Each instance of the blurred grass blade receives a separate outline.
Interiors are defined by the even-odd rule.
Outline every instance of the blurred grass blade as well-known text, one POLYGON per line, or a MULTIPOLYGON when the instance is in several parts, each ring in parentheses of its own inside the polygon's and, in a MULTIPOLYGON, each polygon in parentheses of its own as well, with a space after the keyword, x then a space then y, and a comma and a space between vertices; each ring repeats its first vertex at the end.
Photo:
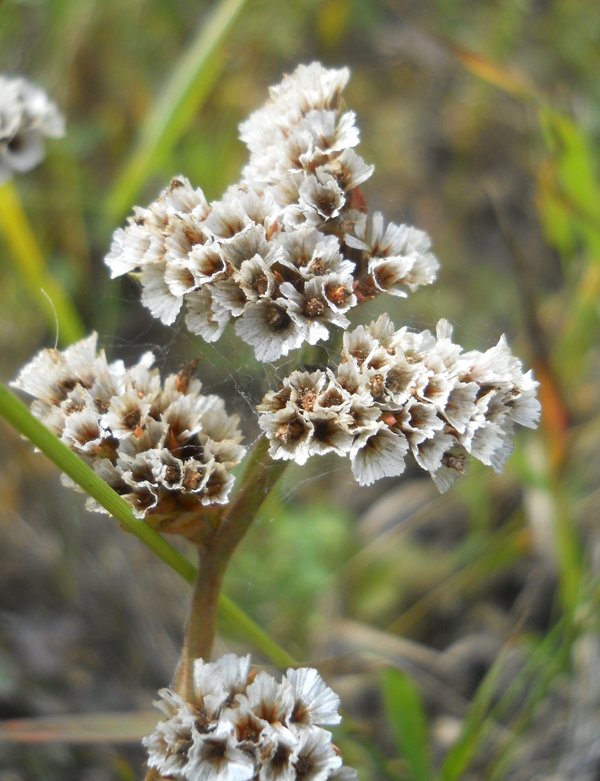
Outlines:
POLYGON ((281 668, 298 666, 298 661, 280 646, 227 596, 221 593, 219 600, 219 607, 224 618, 231 624, 235 626, 237 632, 243 633, 272 663, 281 668))
POLYGON ((478 689, 463 723, 461 734, 446 756, 435 781, 458 781, 464 777, 465 771, 481 746, 491 725, 491 721, 488 717, 496 694, 501 672, 505 662, 505 652, 501 652, 488 672, 478 689))
POLYGON ((524 74, 508 68, 479 53, 461 46, 446 38, 442 38, 445 45, 456 59, 460 62, 463 67, 476 77, 487 83, 516 98, 539 99, 534 86, 524 74))
MULTIPOLYGON (((94 499, 169 566, 190 583, 194 582, 196 571, 194 565, 147 524, 135 518, 129 505, 85 463, 29 412, 27 406, 0 382, 0 416, 28 439, 90 496, 94 499)), ((294 659, 231 600, 221 595, 219 605, 224 618, 237 625, 273 663, 284 666, 295 664, 294 659)))
POLYGON ((216 80, 222 64, 222 46, 246 0, 222 0, 215 7, 210 18, 202 23, 195 37, 180 59, 142 128, 138 144, 109 196, 106 210, 108 219, 113 223, 119 222, 131 208, 139 191, 149 174, 167 156, 198 111, 216 80))
POLYGON ((67 345, 85 336, 85 329, 74 306, 62 288, 52 277, 46 265, 45 259, 13 184, 9 181, 0 186, 0 230, 3 235, 9 250, 8 254, 22 280, 24 290, 37 300, 40 307, 45 313, 52 333, 58 326, 58 337, 60 342, 67 345))
POLYGON ((149 710, 129 713, 93 713, 60 715, 48 717, 21 719, 13 719, 0 722, 0 745, 10 743, 32 744, 57 743, 80 744, 91 744, 106 743, 115 744, 138 743, 143 736, 151 733, 160 717, 156 711, 149 710))
POLYGON ((545 235, 549 242, 559 250, 565 260, 569 260, 581 245, 590 251, 595 262, 600 261, 600 183, 597 176, 597 168, 593 142, 570 116, 545 106, 539 113, 540 124, 547 151, 539 167, 538 176, 537 205, 545 235))
POLYGON ((413 781, 430 781, 430 756, 427 737, 426 718, 420 693, 409 677, 399 669, 390 668, 381 673, 381 682, 386 713, 399 749, 409 768, 413 781))

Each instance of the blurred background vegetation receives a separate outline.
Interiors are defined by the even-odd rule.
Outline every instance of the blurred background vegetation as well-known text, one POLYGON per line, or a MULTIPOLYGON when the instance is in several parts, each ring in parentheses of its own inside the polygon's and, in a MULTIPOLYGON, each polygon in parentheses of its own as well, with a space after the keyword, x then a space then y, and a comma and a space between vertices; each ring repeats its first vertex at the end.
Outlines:
MULTIPOLYGON (((102 261, 113 233, 135 203, 146 204, 174 174, 184 174, 212 200, 237 179, 246 155, 236 125, 265 100, 267 88, 302 61, 353 69, 345 100, 358 116, 362 156, 377 169, 364 189, 371 208, 429 231, 442 266, 438 284, 405 300, 381 300, 355 313, 355 325, 385 307, 398 326, 432 327, 442 315, 454 323, 457 340, 467 348, 487 349, 503 331, 540 380, 545 419, 539 433, 519 435, 516 453, 501 477, 473 464, 469 476, 443 498, 418 471, 359 491, 339 459, 290 470, 233 562, 226 592, 299 660, 318 666, 343 699, 349 718, 337 741, 364 781, 594 780, 600 772, 599 473, 600 121, 600 16, 596 0, 319 0, 191 2, 187 0, 4 0, 0 4, 0 72, 25 75, 45 87, 67 116, 67 137, 49 144, 46 163, 14 182, 29 228, 3 188, 0 242, 0 379, 8 382, 35 352, 57 340, 54 315, 42 290, 61 289, 87 330, 97 329, 111 359, 131 360, 151 347, 165 369, 199 356, 202 382, 240 412, 249 439, 256 434, 252 408, 279 370, 255 364, 232 334, 213 348, 176 327, 161 328, 141 305, 135 283, 110 281, 102 261)), ((154 721, 148 713, 155 690, 169 681, 176 662, 189 587, 106 516, 87 514, 80 497, 61 487, 56 469, 0 421, 0 717, 50 720, 30 724, 10 741, 0 730, 0 781, 139 779, 143 756, 135 741, 154 721), (129 712, 124 721, 97 713, 129 712)), ((240 628, 223 621, 219 649, 250 650, 240 628)), ((81 328, 74 317, 57 337, 65 343, 81 328)))

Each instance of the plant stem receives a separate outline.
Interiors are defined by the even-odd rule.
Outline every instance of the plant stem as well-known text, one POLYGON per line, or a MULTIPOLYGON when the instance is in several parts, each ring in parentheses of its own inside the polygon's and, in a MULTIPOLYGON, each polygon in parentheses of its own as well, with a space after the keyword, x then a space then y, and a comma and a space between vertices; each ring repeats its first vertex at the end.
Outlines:
POLYGON ((237 546, 241 542, 268 496, 286 467, 288 462, 282 461, 273 462, 268 455, 269 444, 265 437, 261 437, 256 443, 249 456, 249 463, 244 473, 241 485, 233 500, 226 510, 217 530, 215 544, 220 552, 229 559, 237 546))
POLYGON ((226 563, 213 556, 210 545, 199 548, 199 567, 194 586, 182 651, 175 675, 173 687, 185 700, 192 701, 194 692, 193 679, 193 663, 196 658, 209 659, 216 630, 219 596, 226 563))
POLYGON ((273 464, 268 457, 268 443, 261 437, 250 453, 248 465, 244 473, 241 486, 233 502, 224 512, 219 524, 212 535, 199 548, 199 563, 181 655, 174 678, 173 688, 187 701, 193 701, 194 692, 193 679, 193 663, 196 658, 209 659, 215 634, 221 586, 229 561, 285 467, 285 462, 273 464))

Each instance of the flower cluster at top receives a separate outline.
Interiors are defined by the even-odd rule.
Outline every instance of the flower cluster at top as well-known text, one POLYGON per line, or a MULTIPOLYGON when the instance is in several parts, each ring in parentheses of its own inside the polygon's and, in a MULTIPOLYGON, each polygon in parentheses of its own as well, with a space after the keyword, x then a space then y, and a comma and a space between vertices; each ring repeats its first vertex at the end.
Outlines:
POLYGON ((43 136, 57 138, 64 135, 64 118, 43 90, 21 77, 8 77, 0 75, 0 184, 12 177, 13 174, 27 171, 35 167, 44 158, 43 136))
POLYGON ((319 725, 334 725, 340 722, 338 697, 312 668, 289 669, 280 683, 265 672, 253 673, 250 668, 250 656, 240 657, 229 653, 215 662, 207 663, 200 659, 194 661, 194 698, 188 703, 170 689, 162 689, 157 705, 166 716, 153 733, 143 741, 148 750, 148 765, 165 777, 193 781, 310 781, 359 781, 356 772, 344 765, 330 733, 319 725))
POLYGON ((337 370, 295 371, 284 380, 280 389, 267 393, 259 409, 259 424, 270 441, 270 455, 275 459, 292 459, 302 465, 310 456, 332 452, 350 458, 354 476, 361 485, 367 485, 382 477, 399 475, 405 470, 405 458, 410 452, 418 465, 430 473, 439 490, 446 490, 464 470, 467 453, 499 472, 510 453, 513 424, 535 427, 541 410, 536 395, 537 383, 529 372, 523 373, 520 361, 511 354, 504 337, 487 352, 465 351, 451 340, 452 331, 447 321, 439 321, 435 337, 428 331, 417 333, 404 328, 397 330, 385 314, 376 321, 344 334, 342 357, 337 370))
POLYGON ((239 338, 252 346, 259 361, 273 361, 305 343, 314 344, 329 337, 330 327, 348 328, 347 314, 357 303, 386 292, 399 297, 434 281, 438 266, 425 233, 407 225, 386 224, 379 212, 370 217, 360 186, 374 171, 354 150, 360 140, 354 113, 344 109, 341 93, 349 78, 349 69, 330 70, 317 63, 302 65, 271 90, 268 102, 241 125, 241 137, 251 153, 240 182, 228 189, 221 200, 208 204, 200 188, 195 190, 186 178, 177 176, 148 208, 136 207, 125 228, 116 231, 106 262, 113 277, 132 272, 140 276, 143 304, 165 324, 172 324, 185 303, 187 328, 208 341, 216 341, 232 318, 239 338))
POLYGON ((62 351, 45 349, 24 367, 13 385, 34 397, 32 412, 117 492, 131 504, 137 517, 165 521, 182 519, 187 512, 197 512, 209 505, 225 503, 234 480, 230 470, 245 456, 237 415, 227 416, 221 397, 201 394, 201 382, 191 376, 191 367, 168 377, 163 384, 151 353, 144 354, 138 364, 128 369, 119 361, 109 364, 104 353, 96 350, 96 333, 62 351))

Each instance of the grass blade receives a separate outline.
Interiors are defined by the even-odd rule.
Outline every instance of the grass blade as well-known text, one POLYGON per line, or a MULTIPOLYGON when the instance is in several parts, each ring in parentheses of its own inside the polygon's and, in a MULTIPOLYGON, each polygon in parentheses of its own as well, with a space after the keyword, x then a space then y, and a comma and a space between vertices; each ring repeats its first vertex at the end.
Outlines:
POLYGON ((438 775, 435 781, 459 781, 479 749, 488 731, 492 725, 488 717, 496 694, 502 668, 505 664, 506 652, 499 655, 479 687, 464 721, 461 734, 446 756, 438 775))
POLYGON ((132 743, 137 743, 143 736, 151 733, 155 727, 158 718, 157 711, 144 711, 124 713, 91 713, 60 715, 21 719, 11 719, 0 722, 0 744, 14 743, 35 745, 52 743, 87 744, 109 743, 114 745, 132 743))
POLYGON ((144 124, 137 146, 110 194, 107 205, 107 216, 112 224, 118 222, 131 207, 148 174, 167 156, 199 109, 215 82, 221 66, 221 45, 232 27, 246 0, 221 0, 206 23, 202 24, 190 45, 181 58, 144 124))
POLYGON ((390 668, 384 671, 381 676, 382 686, 386 713, 390 722, 395 739, 402 755, 409 767, 412 780, 417 781, 430 781, 430 757, 427 738, 426 718, 420 693, 409 677, 399 669, 390 668))
POLYGON ((19 196, 11 181, 0 186, 0 231, 3 235, 9 250, 9 256, 22 279, 24 290, 36 298, 40 307, 45 313, 52 331, 58 328, 59 341, 67 345, 82 338, 85 334, 85 329, 74 306, 62 288, 52 277, 46 265, 45 259, 28 219, 22 207, 19 196))

